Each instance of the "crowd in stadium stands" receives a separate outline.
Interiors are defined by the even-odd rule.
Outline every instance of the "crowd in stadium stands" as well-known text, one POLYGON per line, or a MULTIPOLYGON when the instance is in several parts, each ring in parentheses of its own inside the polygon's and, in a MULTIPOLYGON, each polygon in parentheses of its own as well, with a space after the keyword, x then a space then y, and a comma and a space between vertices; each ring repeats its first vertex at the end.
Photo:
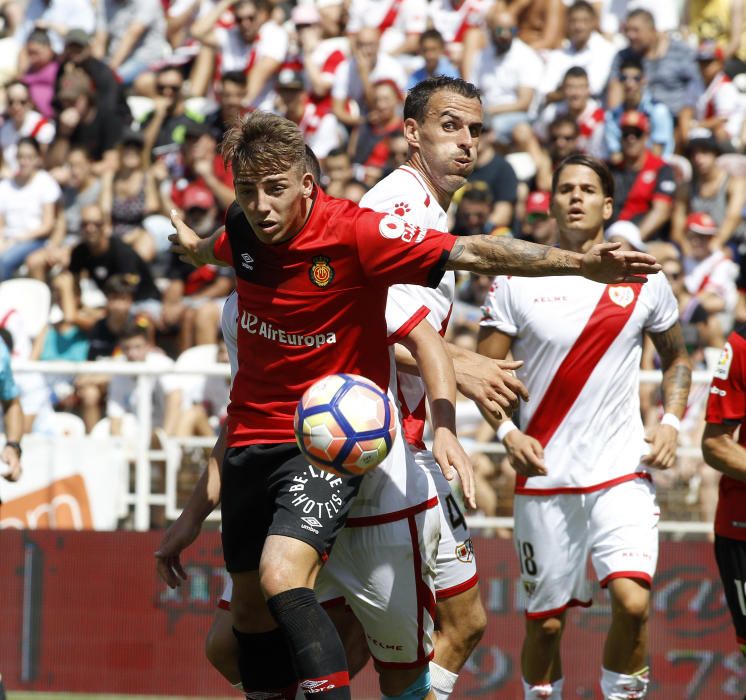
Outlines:
MULTIPOLYGON (((678 298, 687 344, 697 367, 702 369, 736 322, 746 321, 746 24, 741 0, 614 0, 297 0, 0 0, 0 281, 28 277, 50 286, 53 304, 47 325, 33 338, 8 298, 0 303, 0 326, 8 331, 16 358, 81 361, 112 357, 149 362, 165 369, 192 346, 219 343, 220 308, 235 284, 230 269, 193 269, 169 253, 170 211, 175 208, 195 231, 207 235, 219 225, 234 196, 232 174, 218 152, 224 131, 239 115, 262 108, 296 121, 322 165, 321 186, 332 195, 358 201, 370 187, 408 158, 401 111, 407 89, 429 75, 463 76, 481 89, 485 122, 477 167, 449 213, 454 233, 511 236, 551 244, 556 237, 549 196, 553 168, 567 155, 580 150, 609 162, 617 187, 609 238, 657 256, 678 298)), ((18 375, 29 431, 46 432, 53 411, 77 412, 88 430, 107 417, 113 434, 119 432, 133 400, 132 381, 120 377, 18 375)), ((168 435, 210 435, 225 414, 228 388, 225 380, 178 381, 163 375, 156 384, 156 417, 168 435)), ((488 515, 509 513, 512 469, 484 454, 474 453, 481 510, 488 515)), ((453 339, 473 349, 489 278, 463 275, 453 316, 453 339)), ((661 476, 669 484, 686 484, 689 512, 713 519, 715 474, 697 459, 680 459, 677 472, 661 476)), ((495 438, 469 401, 459 401, 460 432, 468 446, 495 438)), ((699 445, 706 388, 694 389, 682 432, 683 444, 699 445)), ((660 412, 658 390, 642 386, 642 407, 648 417, 660 412)), ((644 368, 656 368, 652 345, 643 360, 644 368)))

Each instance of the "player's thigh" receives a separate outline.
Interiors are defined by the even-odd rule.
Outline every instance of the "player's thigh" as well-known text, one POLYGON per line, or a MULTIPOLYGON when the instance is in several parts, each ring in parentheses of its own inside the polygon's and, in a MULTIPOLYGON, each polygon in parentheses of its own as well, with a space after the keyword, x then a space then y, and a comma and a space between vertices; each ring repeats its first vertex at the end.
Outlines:
POLYGON ((435 606, 433 573, 439 526, 438 510, 434 507, 392 522, 363 527, 347 527, 341 533, 327 563, 318 576, 316 590, 320 601, 343 597, 364 629, 369 649, 373 659, 388 668, 406 668, 421 659, 429 659, 432 653, 435 606))
POLYGON ((436 562, 435 584, 437 600, 447 599, 477 585, 478 577, 472 541, 463 511, 456 500, 446 479, 429 451, 419 451, 415 453, 415 462, 430 474, 436 487, 439 503, 440 527, 440 537, 436 562))
POLYGON ((364 630, 350 608, 341 599, 323 606, 335 627, 343 644, 348 663, 348 669, 350 677, 354 677, 367 663, 370 657, 364 630))
POLYGON ((728 605, 733 621, 738 641, 742 651, 746 656, 746 540, 737 540, 716 535, 714 545, 716 558, 728 605))
POLYGON ((260 583, 259 571, 251 571, 247 572, 232 572, 233 589, 231 603, 231 612, 234 627, 244 633, 255 634, 274 630, 277 625, 266 604, 265 596, 260 583))
POLYGON ((591 598, 588 583, 585 575, 588 552, 588 525, 582 495, 563 495, 545 496, 516 496, 514 500, 514 543, 519 561, 521 583, 527 598, 526 606, 528 617, 553 612, 557 614, 571 605, 589 605, 591 598))
POLYGON ((658 556, 658 525, 660 513, 652 483, 646 479, 635 479, 589 495, 591 560, 598 579, 603 587, 616 578, 628 578, 636 580, 649 587, 652 583, 658 556))

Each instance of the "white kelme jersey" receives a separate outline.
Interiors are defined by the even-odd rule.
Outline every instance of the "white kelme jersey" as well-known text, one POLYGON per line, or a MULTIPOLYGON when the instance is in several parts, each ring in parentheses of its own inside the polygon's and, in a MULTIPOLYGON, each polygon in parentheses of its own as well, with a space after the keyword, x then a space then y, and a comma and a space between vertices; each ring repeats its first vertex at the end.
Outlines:
MULTIPOLYGON (((423 229, 430 228, 442 231, 447 231, 447 215, 417 171, 408 166, 401 166, 368 191, 361 200, 360 205, 381 212, 389 212, 399 216, 412 225, 423 229)), ((424 317, 441 335, 445 333, 455 295, 455 276, 453 271, 446 271, 438 287, 433 289, 414 285, 396 285, 389 288, 386 312, 389 339, 392 344, 405 337, 424 317)), ((425 448, 422 439, 426 417, 424 384, 418 376, 398 374, 397 379, 406 440, 420 449, 425 448)))
POLYGON ((521 429, 539 440, 544 447, 548 476, 517 479, 516 494, 542 494, 590 491, 624 481, 646 468, 639 462, 646 451, 639 401, 639 371, 644 331, 656 333, 668 330, 678 319, 677 303, 663 272, 649 276, 646 284, 603 285, 580 277, 551 277, 539 278, 497 277, 485 302, 482 324, 512 337, 512 355, 525 363, 517 373, 530 392, 530 401, 520 404, 519 421, 521 429))

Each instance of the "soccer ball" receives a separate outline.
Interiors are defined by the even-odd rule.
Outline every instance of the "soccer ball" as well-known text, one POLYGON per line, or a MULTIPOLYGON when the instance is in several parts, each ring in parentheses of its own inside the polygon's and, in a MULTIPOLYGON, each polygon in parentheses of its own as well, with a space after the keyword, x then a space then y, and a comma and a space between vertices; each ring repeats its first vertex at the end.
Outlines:
POLYGON ((309 387, 299 402, 295 413, 294 428, 296 439, 301 451, 311 464, 340 476, 362 475, 377 465, 387 456, 396 436, 397 425, 394 406, 385 392, 367 378, 352 374, 335 374, 322 378, 309 387))

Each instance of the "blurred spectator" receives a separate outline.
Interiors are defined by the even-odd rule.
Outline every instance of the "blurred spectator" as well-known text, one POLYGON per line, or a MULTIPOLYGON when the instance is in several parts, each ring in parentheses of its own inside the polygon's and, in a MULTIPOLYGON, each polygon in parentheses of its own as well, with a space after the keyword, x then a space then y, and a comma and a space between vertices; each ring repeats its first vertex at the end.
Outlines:
POLYGON ((206 187, 211 191, 217 202, 221 211, 225 211, 235 199, 231 169, 226 166, 222 157, 217 150, 217 145, 213 132, 206 124, 191 122, 185 126, 184 141, 178 153, 166 161, 170 167, 170 185, 163 208, 168 211, 174 206, 183 210, 183 194, 190 183, 197 183, 206 187))
MULTIPOLYGON (((155 377, 153 397, 153 427, 163 427, 167 435, 174 435, 182 412, 182 396, 181 384, 183 379, 177 375, 162 374, 155 377)), ((128 362, 145 362, 149 367, 159 369, 164 372, 173 367, 173 362, 149 342, 147 329, 135 322, 129 322, 120 335, 119 340, 122 353, 128 362)), ((116 375, 110 381, 106 411, 111 423, 111 435, 121 435, 122 419, 126 413, 135 413, 138 393, 136 389, 136 377, 116 375)))
POLYGON ((430 23, 442 36, 446 43, 448 57, 457 67, 463 76, 471 76, 473 68, 474 52, 481 47, 483 27, 487 12, 492 3, 488 0, 430 0, 429 9, 430 23))
POLYGON ((355 203, 359 203, 362 198, 370 188, 363 182, 356 179, 352 179, 345 183, 341 197, 341 198, 350 200, 355 203))
POLYGON ((435 76, 443 76, 455 78, 460 77, 460 73, 453 63, 447 57, 445 51, 445 42, 441 34, 435 29, 427 29, 419 36, 419 54, 424 61, 424 65, 409 76, 408 90, 427 78, 435 76))
POLYGON ((389 141, 389 160, 385 169, 384 176, 405 163, 409 156, 409 148, 408 143, 403 133, 396 135, 392 135, 389 141))
POLYGON ((561 83, 571 67, 582 67, 587 73, 591 95, 595 98, 600 98, 605 90, 616 51, 613 44, 597 33, 598 18, 593 5, 585 0, 576 0, 567 10, 567 39, 562 48, 553 51, 548 55, 540 92, 546 96, 546 101, 551 102, 563 99, 561 92, 561 83))
POLYGON ((345 25, 347 18, 347 12, 344 0, 316 0, 315 4, 320 16, 320 23, 323 39, 343 36, 345 32, 345 25))
POLYGON ((621 85, 623 98, 621 104, 606 113, 604 136, 604 141, 607 158, 612 162, 619 162, 622 157, 621 130, 620 121, 625 111, 639 111, 647 116, 650 129, 650 150, 657 156, 670 155, 674 150, 674 127, 672 115, 665 105, 655 100, 648 89, 642 63, 638 58, 630 57, 620 63, 618 78, 621 85))
POLYGON ((353 179, 353 172, 351 159, 345 148, 337 148, 329 152, 327 156, 323 161, 323 166, 325 185, 325 190, 330 196, 337 197, 342 197, 346 187, 353 179))
MULTIPOLYGON (((211 344, 217 341, 220 319, 224 302, 234 285, 232 269, 215 266, 205 266, 196 269, 172 254, 167 274, 169 285, 164 292, 161 322, 166 329, 176 329, 179 334, 179 353, 194 345, 211 344)), ((207 237, 213 233, 218 222, 216 202, 211 192, 203 186, 191 185, 185 190, 183 198, 184 220, 198 235, 207 237)))
POLYGON ((206 116, 204 123, 211 129, 217 144, 221 143, 225 132, 230 128, 237 119, 245 113, 244 104, 246 93, 246 82, 244 74, 240 71, 229 71, 223 73, 216 87, 216 98, 218 102, 218 108, 206 116))
POLYGON ((77 68, 83 71, 91 80, 94 87, 96 106, 103 114, 114 113, 126 124, 131 118, 122 88, 111 68, 103 61, 92 54, 91 41, 90 35, 81 29, 72 29, 66 34, 64 50, 60 58, 60 65, 56 79, 55 91, 57 98, 61 87, 61 83, 65 75, 77 68))
POLYGON ((535 191, 528 195, 525 205, 525 214, 522 225, 520 238, 535 243, 552 246, 557 244, 557 233, 556 222, 550 215, 551 196, 549 192, 535 191))
POLYGON ((603 145, 605 112, 601 106, 591 95, 587 73, 583 67, 571 67, 566 73, 560 88, 561 100, 547 105, 541 112, 534 124, 533 132, 527 127, 517 127, 514 131, 517 147, 527 151, 532 148, 525 143, 525 138, 532 138, 534 133, 542 143, 547 143, 549 125, 560 115, 566 114, 575 119, 578 125, 579 135, 576 144, 578 150, 597 158, 603 157, 603 145))
POLYGON ((511 227, 514 216, 514 209, 518 196, 517 192, 518 184, 514 170, 502 154, 497 152, 492 141, 489 137, 489 129, 483 131, 477 155, 476 167, 468 179, 468 183, 477 187, 482 182, 490 193, 493 204, 493 209, 488 218, 494 228, 511 227))
POLYGON ((62 51, 64 37, 71 28, 79 28, 89 33, 93 32, 96 25, 96 18, 93 3, 89 0, 28 0, 23 16, 23 21, 17 32, 17 38, 21 43, 25 43, 32 32, 37 29, 43 30, 48 33, 53 51, 58 54, 62 51))
POLYGON ((144 313, 153 319, 160 318, 161 313, 160 294, 154 282, 150 267, 135 251, 120 238, 112 237, 112 231, 100 206, 90 205, 81 210, 81 219, 82 241, 72 249, 69 272, 78 279, 83 272, 96 283, 101 290, 105 292, 107 280, 115 276, 122 276, 134 289, 135 311, 144 313))
POLYGON ((220 72, 243 71, 247 77, 246 103, 256 108, 270 109, 275 78, 287 56, 289 47, 289 38, 286 30, 270 17, 271 7, 268 0, 220 0, 192 25, 192 35, 204 45, 216 52, 220 72), (223 27, 220 21, 224 13, 231 8, 235 17, 235 26, 223 27))
POLYGON ((694 33, 700 42, 713 41, 723 50, 726 61, 725 72, 731 77, 746 72, 746 27, 743 14, 744 8, 742 0, 688 0, 687 4, 688 14, 688 24, 690 31, 694 33))
POLYGON ((62 189, 61 204, 63 217, 58 216, 53 232, 44 248, 37 250, 26 259, 30 277, 44 281, 48 272, 58 266, 65 270, 69 265, 71 248, 81 240, 81 211, 84 206, 95 204, 99 201, 101 190, 101 180, 94 175, 90 156, 84 148, 76 147, 70 151, 62 189))
POLYGON ((366 26, 378 29, 380 36, 380 46, 382 51, 390 55, 409 54, 417 54, 420 37, 427 27, 427 0, 406 0, 406 2, 381 2, 377 0, 351 0, 349 7, 349 17, 346 29, 347 33, 353 36, 366 26))
POLYGON ((19 399, 20 392, 14 380, 10 364, 10 349, 6 344, 4 338, 0 336, 0 402, 3 412, 2 416, 6 441, 0 455, 0 476, 10 481, 17 481, 20 477, 22 472, 21 461, 21 448, 20 444, 24 431, 24 418, 19 399))
POLYGON ((359 166, 363 173, 362 180, 371 186, 380 179, 390 158, 390 142, 393 137, 400 135, 403 131, 402 109, 403 99, 398 87, 391 80, 381 80, 374 85, 371 109, 365 122, 353 132, 349 146, 353 156, 353 163, 359 166))
POLYGON ((746 203, 746 179, 730 174, 718 164, 719 145, 710 132, 704 130, 700 132, 691 132, 693 136, 687 147, 687 154, 692 165, 692 180, 679 186, 676 193, 676 201, 671 224, 671 239, 684 248, 686 244, 685 227, 686 217, 693 212, 703 212, 708 214, 719 228, 712 243, 713 248, 723 247, 735 236, 742 238, 746 231, 742 216, 742 212, 746 203))
POLYGON ((21 49, 21 46, 15 37, 15 27, 14 18, 16 14, 21 14, 16 12, 17 6, 11 3, 6 3, 0 6, 0 84, 5 84, 18 77, 18 61, 21 49))
POLYGON ((686 246, 683 261, 686 287, 690 294, 694 295, 708 313, 721 314, 721 324, 724 329, 730 329, 737 300, 736 279, 739 269, 722 250, 712 245, 718 232, 718 226, 709 214, 702 212, 694 212, 686 218, 686 246))
POLYGON ((155 89, 157 94, 153 100, 154 110, 145 117, 142 127, 144 140, 144 147, 147 153, 151 153, 155 156, 178 150, 179 145, 183 143, 186 129, 190 123, 204 121, 204 116, 188 109, 182 92, 184 81, 181 69, 175 66, 166 65, 157 71, 155 77, 155 89))
POLYGON ((14 177, 0 180, 0 281, 7 279, 22 265, 30 254, 43 246, 53 230, 56 206, 61 194, 59 186, 49 174, 41 168, 41 150, 37 141, 31 137, 24 137, 19 140, 16 155, 18 165, 14 177))
POLYGON ((343 145, 346 138, 343 130, 330 110, 331 105, 329 100, 320 101, 312 99, 306 91, 302 73, 289 68, 281 70, 277 80, 275 112, 298 124, 306 142, 318 158, 325 158, 330 151, 343 145))
POLYGON ((605 232, 605 237, 608 242, 617 242, 622 244, 621 250, 628 251, 632 251, 647 252, 647 246, 643 241, 641 237, 639 228, 632 221, 618 220, 612 224, 605 232))
POLYGON ((25 83, 16 80, 8 84, 5 89, 7 108, 4 121, 0 125, 0 145, 4 162, 10 171, 14 172, 18 165, 16 158, 16 150, 20 137, 33 137, 39 145, 43 156, 55 136, 55 129, 53 124, 33 108, 29 87, 25 83))
POLYGON ((490 38, 489 45, 477 55, 470 79, 482 92, 485 119, 489 120, 496 140, 501 143, 511 143, 514 127, 530 120, 529 111, 543 72, 543 65, 536 52, 516 36, 518 31, 512 14, 496 3, 491 7, 487 16, 487 26, 490 38))
POLYGON ((648 77, 648 85, 652 97, 667 106, 675 121, 683 117, 682 111, 691 109, 702 89, 702 85, 695 59, 694 51, 685 43, 671 37, 663 31, 657 31, 653 15, 646 9, 634 9, 627 15, 624 32, 629 45, 616 55, 611 71, 607 96, 607 105, 611 110, 623 102, 623 91, 619 76, 622 63, 629 58, 636 58, 642 61, 644 72, 648 77))
POLYGON ((152 262, 156 255, 158 247, 153 237, 144 227, 145 217, 161 212, 160 196, 154 179, 151 173, 143 167, 142 159, 143 137, 137 132, 127 132, 124 136, 119 148, 119 166, 115 172, 108 172, 103 175, 100 201, 102 210, 112 229, 112 236, 121 239, 127 244, 146 262, 152 262))
POLYGON ((332 91, 332 108, 334 114, 340 122, 350 128, 363 123, 373 102, 374 85, 379 82, 389 80, 396 84, 400 91, 404 90, 406 83, 406 75, 400 63, 394 58, 380 50, 379 33, 378 29, 364 26, 352 39, 351 57, 340 64, 334 75, 332 91))
POLYGON ((53 50, 47 32, 36 28, 29 36, 26 42, 25 50, 27 61, 26 69, 21 77, 21 81, 28 86, 32 103, 44 118, 50 119, 54 116, 53 101, 57 73, 59 68, 59 63, 53 50))
POLYGON ((697 54, 697 60, 705 89, 696 102, 695 123, 692 127, 706 128, 711 131, 723 150, 729 151, 742 145, 742 131, 746 106, 744 98, 724 70, 724 51, 711 40, 700 45, 697 54))
POLYGON ((646 241, 663 232, 670 219, 676 185, 672 168, 647 148, 650 125, 647 116, 641 112, 631 111, 623 113, 620 121, 622 140, 622 160, 617 164, 611 165, 615 183, 614 210, 613 219, 631 221, 637 225, 642 239, 646 241))
POLYGON ((550 124, 548 130, 549 139, 548 146, 546 151, 540 147, 535 139, 528 142, 529 152, 536 166, 536 173, 532 189, 543 191, 550 191, 553 172, 558 164, 566 157, 578 151, 578 142, 580 134, 580 129, 576 120, 568 114, 562 114, 554 119, 550 124))
POLYGON ((166 40, 165 31, 166 24, 162 4, 151 0, 102 0, 104 22, 98 26, 95 39, 97 48, 94 53, 100 57, 106 56, 106 61, 121 83, 127 86, 134 85, 136 94, 153 95, 153 75, 148 73, 150 66, 166 54, 168 45, 166 40))
POLYGON ((507 0, 506 4, 509 11, 515 15, 518 28, 518 35, 522 41, 538 52, 547 53, 552 50, 559 48, 565 31, 565 6, 562 0, 507 0))
POLYGON ((488 221, 492 212, 493 204, 491 193, 482 182, 475 184, 467 184, 460 198, 456 212, 454 225, 451 232, 457 236, 479 235, 492 233, 495 227, 488 221))
POLYGON ((98 106, 94 84, 82 69, 76 68, 65 73, 59 83, 57 95, 60 111, 57 117, 57 132, 48 154, 48 163, 55 168, 65 164, 72 146, 83 146, 90 152, 96 164, 96 172, 113 171, 117 165, 117 153, 116 148, 120 142, 124 127, 118 115, 112 112, 105 111, 98 106))

